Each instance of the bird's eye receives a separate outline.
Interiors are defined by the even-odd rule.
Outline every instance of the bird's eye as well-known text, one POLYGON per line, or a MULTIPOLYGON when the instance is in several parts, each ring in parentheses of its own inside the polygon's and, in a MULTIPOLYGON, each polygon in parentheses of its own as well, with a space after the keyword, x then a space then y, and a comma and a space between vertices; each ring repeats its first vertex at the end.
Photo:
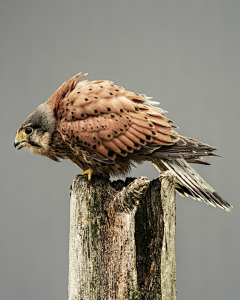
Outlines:
POLYGON ((33 128, 29 127, 26 127, 25 130, 24 128, 22 132, 24 136, 28 136, 32 134, 33 132, 33 128))

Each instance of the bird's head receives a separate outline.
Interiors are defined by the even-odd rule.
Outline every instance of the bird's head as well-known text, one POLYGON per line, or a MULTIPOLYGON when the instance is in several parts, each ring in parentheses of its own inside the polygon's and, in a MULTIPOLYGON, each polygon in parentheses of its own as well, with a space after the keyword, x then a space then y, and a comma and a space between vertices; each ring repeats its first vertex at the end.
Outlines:
POLYGON ((14 146, 19 150, 23 148, 26 148, 32 152, 39 154, 48 156, 47 154, 49 150, 49 146, 51 141, 51 138, 56 129, 56 122, 52 110, 49 106, 47 102, 45 102, 38 107, 22 124, 17 131, 16 137, 15 139, 14 146))

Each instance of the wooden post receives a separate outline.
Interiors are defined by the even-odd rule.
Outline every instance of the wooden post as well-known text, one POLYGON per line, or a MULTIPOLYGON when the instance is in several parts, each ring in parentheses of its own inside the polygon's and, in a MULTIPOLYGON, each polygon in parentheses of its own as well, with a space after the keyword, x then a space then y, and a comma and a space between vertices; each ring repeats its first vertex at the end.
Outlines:
POLYGON ((114 182, 95 176, 88 182, 86 176, 77 175, 73 181, 70 205, 69 269, 68 300, 95 300, 154 299, 161 299, 165 300, 176 299, 175 237, 175 192, 172 178, 167 171, 158 179, 151 182, 145 177, 135 179, 127 178, 125 182, 120 180, 114 182))

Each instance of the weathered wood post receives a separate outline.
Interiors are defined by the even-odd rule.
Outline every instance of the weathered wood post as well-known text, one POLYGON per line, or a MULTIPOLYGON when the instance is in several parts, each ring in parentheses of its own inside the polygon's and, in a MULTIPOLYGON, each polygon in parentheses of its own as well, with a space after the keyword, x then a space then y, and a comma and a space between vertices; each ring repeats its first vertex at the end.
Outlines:
POLYGON ((86 176, 77 175, 73 181, 70 205, 69 269, 68 300, 89 300, 96 299, 102 300, 106 299, 110 300, 139 299, 161 299, 165 300, 176 299, 175 235, 175 192, 173 179, 170 173, 166 172, 157 179, 150 182, 145 176, 135 179, 127 178, 125 182, 120 180, 114 182, 95 176, 88 182, 86 176))

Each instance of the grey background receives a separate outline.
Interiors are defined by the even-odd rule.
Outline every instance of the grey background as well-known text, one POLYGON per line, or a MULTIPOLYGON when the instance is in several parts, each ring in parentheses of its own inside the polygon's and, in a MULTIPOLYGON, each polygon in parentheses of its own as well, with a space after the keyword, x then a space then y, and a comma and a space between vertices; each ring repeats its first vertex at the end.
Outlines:
MULTIPOLYGON (((168 115, 180 128, 178 132, 220 148, 219 153, 228 159, 211 158, 213 166, 196 168, 206 180, 227 200, 234 205, 234 211, 229 213, 186 198, 177 197, 177 237, 176 246, 178 299, 219 299, 239 299, 240 287, 239 188, 239 124, 240 35, 240 2, 228 0, 211 1, 138 1, 22 1, 2 0, 0 4, 1 53, 1 174, 0 233, 0 300, 45 299, 67 299, 69 207, 69 189, 73 177, 81 171, 69 161, 56 163, 48 159, 14 149, 13 144, 16 130, 23 120, 55 91, 61 83, 80 71, 89 73, 88 80, 109 79, 132 91, 146 94, 161 102, 161 107, 169 111, 168 115)), ((145 175, 152 179, 159 175, 152 165, 145 164, 132 171, 131 176, 145 175)))

